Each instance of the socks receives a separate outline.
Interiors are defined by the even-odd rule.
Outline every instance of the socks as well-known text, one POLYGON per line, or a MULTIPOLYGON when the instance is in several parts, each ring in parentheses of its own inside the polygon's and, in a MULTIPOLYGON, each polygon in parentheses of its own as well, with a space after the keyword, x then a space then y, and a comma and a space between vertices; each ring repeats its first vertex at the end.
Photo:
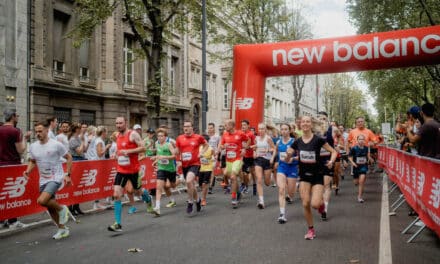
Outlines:
POLYGON ((119 224, 121 224, 121 218, 122 208, 122 204, 121 200, 118 200, 114 202, 114 211, 115 221, 119 224))
POLYGON ((160 201, 156 200, 156 206, 154 207, 159 208, 160 208, 160 201))
POLYGON ((324 211, 327 212, 329 202, 328 204, 328 202, 324 202, 324 207, 325 205, 324 211))
POLYGON ((285 208, 280 208, 280 214, 285 215, 285 208))
POLYGON ((259 196, 259 202, 263 204, 264 204, 264 197, 263 196, 259 196))

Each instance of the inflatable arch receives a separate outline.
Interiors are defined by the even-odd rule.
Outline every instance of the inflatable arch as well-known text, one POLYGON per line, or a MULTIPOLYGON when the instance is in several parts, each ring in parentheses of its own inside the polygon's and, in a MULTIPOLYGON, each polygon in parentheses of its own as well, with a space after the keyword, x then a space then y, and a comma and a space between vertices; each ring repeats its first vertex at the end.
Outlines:
POLYGON ((233 76, 233 103, 231 109, 235 108, 235 119, 239 127, 241 119, 248 119, 254 128, 258 123, 263 121, 265 90, 265 77, 296 75, 316 74, 383 69, 436 64, 440 64, 440 26, 427 27, 353 36, 312 40, 308 40, 263 44, 254 44, 238 45, 234 47, 233 76))

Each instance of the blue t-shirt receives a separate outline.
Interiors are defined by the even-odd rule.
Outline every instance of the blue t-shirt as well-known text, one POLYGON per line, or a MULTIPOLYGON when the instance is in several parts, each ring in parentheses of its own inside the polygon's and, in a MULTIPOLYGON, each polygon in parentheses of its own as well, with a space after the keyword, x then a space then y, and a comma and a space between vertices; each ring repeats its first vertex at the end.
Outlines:
POLYGON ((282 168, 294 168, 297 172, 298 160, 293 160, 292 163, 288 163, 283 161, 284 160, 283 156, 285 156, 287 152, 287 149, 293 144, 294 140, 294 138, 290 138, 287 143, 284 143, 282 138, 280 138, 277 142, 278 147, 277 148, 277 156, 279 160, 279 164, 278 166, 282 168))
POLYGON ((357 165, 358 167, 354 169, 356 169, 360 171, 365 172, 368 170, 368 156, 369 148, 365 146, 362 148, 356 145, 350 149, 349 156, 353 158, 353 160, 357 165))

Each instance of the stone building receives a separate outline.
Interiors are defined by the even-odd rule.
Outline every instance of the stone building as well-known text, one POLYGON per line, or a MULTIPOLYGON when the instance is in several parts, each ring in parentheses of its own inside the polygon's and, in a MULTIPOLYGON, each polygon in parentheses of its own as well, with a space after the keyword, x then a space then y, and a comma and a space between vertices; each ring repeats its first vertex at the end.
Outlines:
POLYGON ((28 8, 28 0, 0 0, 0 110, 0 121, 4 122, 3 109, 8 108, 15 108, 20 116, 18 127, 24 130, 29 129, 28 117, 29 105, 27 84, 28 76, 28 8))

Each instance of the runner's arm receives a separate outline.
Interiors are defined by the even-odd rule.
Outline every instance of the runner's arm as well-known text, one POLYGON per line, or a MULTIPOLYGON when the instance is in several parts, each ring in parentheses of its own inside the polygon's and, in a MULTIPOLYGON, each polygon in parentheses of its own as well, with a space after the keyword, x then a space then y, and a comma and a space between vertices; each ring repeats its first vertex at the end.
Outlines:
POLYGON ((143 141, 139 134, 135 131, 132 131, 130 135, 130 140, 131 142, 135 142, 137 144, 137 148, 131 149, 122 150, 122 152, 125 152, 128 156, 128 154, 141 153, 145 152, 145 147, 143 143, 143 141))
POLYGON ((29 176, 33 169, 36 165, 36 161, 32 159, 30 159, 28 163, 28 165, 26 169, 23 173, 23 176, 27 179, 29 179, 29 176))

